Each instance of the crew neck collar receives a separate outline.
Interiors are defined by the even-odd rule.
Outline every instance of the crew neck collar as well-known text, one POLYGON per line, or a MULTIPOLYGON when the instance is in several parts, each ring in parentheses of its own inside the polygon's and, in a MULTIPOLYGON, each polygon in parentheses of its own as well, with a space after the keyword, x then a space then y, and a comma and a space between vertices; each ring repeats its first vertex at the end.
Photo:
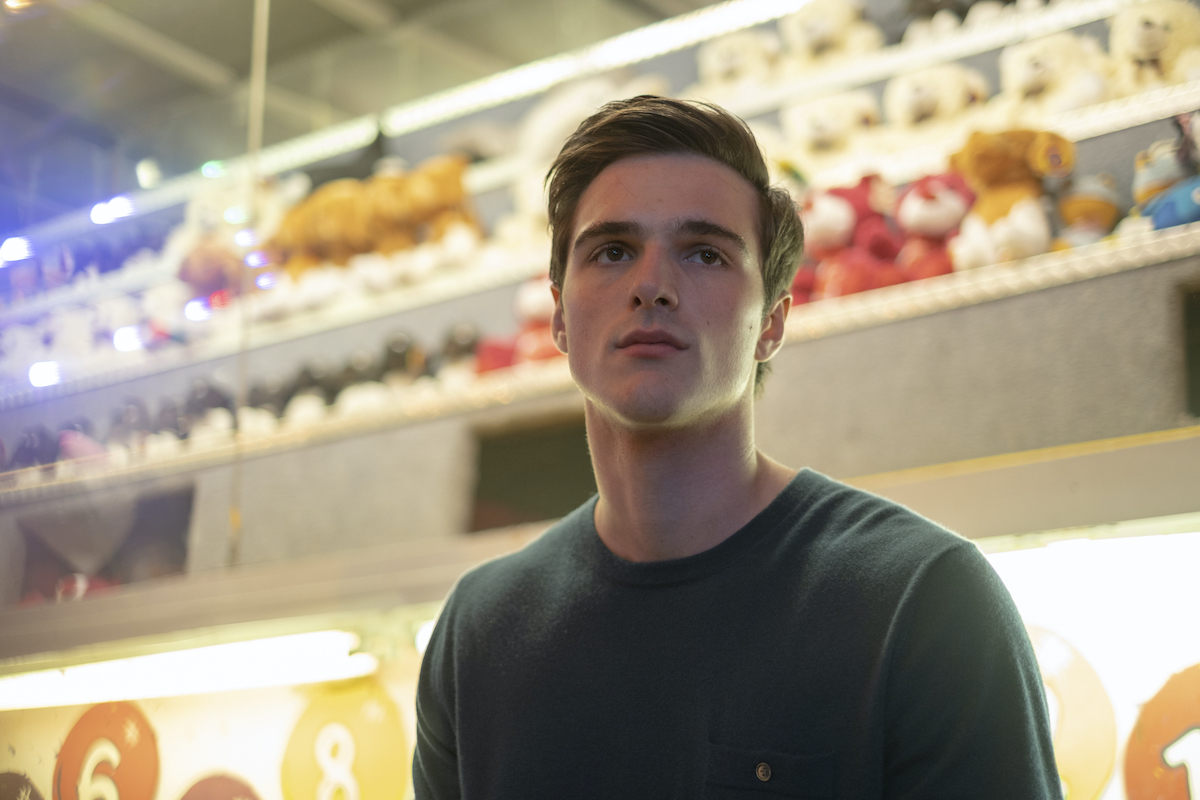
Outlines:
POLYGON ((695 581, 716 573, 786 524, 791 522, 806 505, 804 500, 821 476, 806 468, 800 471, 759 514, 722 542, 707 550, 685 557, 660 561, 636 562, 623 559, 610 551, 596 531, 594 516, 598 495, 581 509, 580 522, 588 556, 602 575, 617 583, 647 586, 667 586, 695 581))

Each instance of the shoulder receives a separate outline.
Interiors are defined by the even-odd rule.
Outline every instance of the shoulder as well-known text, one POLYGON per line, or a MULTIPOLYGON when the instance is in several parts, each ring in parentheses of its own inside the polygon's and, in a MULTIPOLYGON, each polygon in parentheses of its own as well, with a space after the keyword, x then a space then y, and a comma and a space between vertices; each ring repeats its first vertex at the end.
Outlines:
POLYGON ((587 566, 587 538, 595 499, 588 501, 549 528, 539 537, 520 550, 488 561, 462 574, 449 596, 443 615, 472 616, 490 609, 488 613, 495 614, 501 609, 525 606, 571 582, 587 566))
POLYGON ((871 582, 902 580, 907 581, 928 569, 947 553, 961 550, 968 561, 974 556, 982 557, 972 543, 961 536, 893 501, 840 482, 810 470, 803 470, 789 488, 796 518, 790 534, 811 542, 812 556, 819 560, 841 562, 871 582))

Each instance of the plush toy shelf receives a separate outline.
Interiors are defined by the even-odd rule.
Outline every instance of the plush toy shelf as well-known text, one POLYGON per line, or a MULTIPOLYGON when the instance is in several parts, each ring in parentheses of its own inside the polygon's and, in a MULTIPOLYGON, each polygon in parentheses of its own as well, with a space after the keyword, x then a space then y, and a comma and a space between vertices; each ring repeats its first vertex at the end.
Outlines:
MULTIPOLYGON (((1039 124, 1019 127, 1032 127, 1057 133, 1072 141, 1077 142, 1128 129, 1196 110, 1200 105, 1200 80, 1142 92, 1136 95, 1046 117, 1039 124)), ((904 184, 923 176, 947 172, 949 156, 963 147, 971 131, 990 128, 986 124, 974 125, 968 122, 954 126, 951 132, 943 130, 941 136, 922 137, 922 144, 891 152, 874 151, 868 143, 830 167, 814 171, 810 177, 812 185, 821 189, 854 184, 865 174, 878 174, 892 184, 904 184)))
POLYGON ((1008 262, 803 305, 793 309, 787 324, 788 342, 803 341, 974 305, 1179 259, 1200 254, 1200 222, 1159 231, 1148 231, 1065 251, 1049 253, 1018 261, 1008 262))
POLYGON ((732 111, 743 117, 754 117, 774 111, 791 102, 811 100, 831 93, 861 86, 927 67, 998 49, 1010 44, 1059 32, 1110 17, 1123 7, 1139 0, 1063 0, 1038 10, 1012 13, 996 24, 978 28, 965 28, 938 41, 891 45, 868 57, 838 62, 824 69, 750 93, 719 99, 732 111))
MULTIPOLYGON (((369 114, 263 149, 255 169, 262 174, 276 174, 358 150, 370 144, 381 131, 389 137, 411 132, 548 89, 567 81, 642 62, 646 59, 695 45, 707 37, 772 20, 791 9, 745 14, 720 26, 696 26, 696 14, 689 14, 571 53, 520 67, 376 114, 369 114), (513 92, 524 76, 535 76, 541 83, 532 90, 513 92), (647 48, 646 43, 621 40, 641 33, 653 33, 655 47, 647 48), (700 30, 701 38, 688 34, 691 29, 700 30), (617 56, 617 45, 625 45, 617 56)), ((965 30, 935 42, 889 46, 879 53, 850 63, 841 62, 810 74, 728 98, 715 98, 740 116, 751 117, 769 113, 796 99, 809 99, 888 78, 901 73, 995 49, 1028 38, 1051 34, 1109 17, 1124 6, 1139 0, 1060 0, 1047 8, 1010 14, 1001 23, 979 30, 965 30)), ((182 204, 201 190, 243 178, 251 162, 243 155, 220 163, 206 172, 197 171, 173 178, 157 188, 128 193, 134 216, 182 204)), ((36 244, 51 243, 95 230, 88 209, 80 209, 17 233, 36 244)), ((503 158, 473 166, 466 181, 474 193, 507 186, 526 166, 517 158, 503 158)))
MULTIPOLYGON (((231 440, 170 458, 142 461, 118 468, 99 463, 68 462, 48 471, 38 467, 6 474, 0 481, 0 508, 61 498, 95 490, 193 472, 243 459, 256 458, 451 416, 553 396, 578 397, 564 358, 489 373, 472 381, 450 386, 433 383, 395 393, 391 404, 372 414, 340 417, 332 410, 324 420, 299 428, 284 428, 273 434, 231 440)), ((1163 231, 1150 231, 1083 247, 794 307, 787 325, 787 341, 794 343, 944 312, 1162 263, 1200 254, 1200 222, 1163 231)))
POLYGON ((75 374, 68 372, 58 384, 0 394, 0 410, 6 410, 152 375, 185 366, 235 355, 247 349, 255 349, 328 331, 519 282, 546 272, 545 263, 517 260, 501 268, 466 268, 440 274, 421 283, 378 294, 356 294, 328 306, 273 322, 251 323, 244 333, 236 321, 237 311, 230 311, 230 323, 211 336, 191 345, 181 345, 153 353, 146 353, 134 363, 114 369, 90 369, 83 364, 75 374))

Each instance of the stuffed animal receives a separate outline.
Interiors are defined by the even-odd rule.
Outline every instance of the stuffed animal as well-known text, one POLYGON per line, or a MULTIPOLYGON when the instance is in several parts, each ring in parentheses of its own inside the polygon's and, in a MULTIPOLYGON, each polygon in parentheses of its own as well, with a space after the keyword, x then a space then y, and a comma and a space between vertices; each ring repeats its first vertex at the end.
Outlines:
POLYGON ((1038 39, 1017 43, 1004 48, 1000 55, 1000 90, 989 106, 1003 110, 1008 125, 1038 125, 1046 116, 1076 109, 1111 99, 1112 62, 1093 37, 1065 31, 1038 39))
MULTIPOLYGON (((912 47, 919 47, 949 37, 959 30, 962 19, 956 9, 960 3, 927 3, 932 13, 927 16, 919 16, 911 21, 906 27, 902 39, 902 44, 912 47)), ((910 9, 914 4, 910 3, 910 9)))
POLYGON ((386 172, 373 176, 367 183, 365 190, 370 206, 370 237, 372 250, 387 254, 413 247, 420 241, 440 241, 456 225, 477 231, 481 229, 470 207, 469 198, 463 183, 469 160, 463 155, 441 155, 428 159, 409 172, 386 172))
POLYGON ((1200 78, 1200 10, 1187 0, 1147 0, 1123 7, 1110 20, 1109 49, 1113 59, 1115 72, 1114 85, 1118 96, 1130 95, 1143 90, 1200 78))
POLYGON ((698 83, 686 89, 683 96, 700 99, 727 100, 741 92, 757 90, 774 80, 781 48, 779 37, 768 31, 749 29, 720 36, 701 45, 697 52, 698 83))
POLYGON ((812 299, 840 296, 903 282, 904 276, 893 262, 903 243, 899 234, 891 229, 883 213, 894 206, 894 196, 890 187, 876 175, 865 176, 856 186, 811 193, 800 211, 806 234, 806 250, 809 258, 816 262, 811 293, 812 299))
POLYGON ((966 111, 981 108, 991 92, 985 77, 977 70, 952 62, 919 70, 892 78, 886 85, 883 95, 884 112, 890 128, 900 131, 907 131, 936 122, 960 121, 966 111))
POLYGON ((873 93, 867 90, 856 90, 786 107, 780 111, 780 123, 783 131, 787 153, 803 173, 812 173, 844 157, 853 150, 856 142, 863 134, 880 124, 881 116, 878 101, 873 93))
POLYGON ((956 271, 1045 253, 1050 246, 1051 232, 1049 220, 1041 202, 1044 178, 1062 179, 1074 169, 1075 149, 1071 142, 1056 134, 1029 130, 1012 130, 993 134, 974 132, 963 149, 951 156, 951 168, 963 176, 977 196, 971 211, 964 219, 959 235, 949 242, 949 251, 956 271))
POLYGON ((901 191, 895 214, 896 222, 907 238, 896 258, 896 264, 908 280, 915 280, 953 272, 953 266, 946 245, 947 240, 957 233, 959 227, 974 201, 975 195, 956 172, 922 178, 910 184, 901 191))
POLYGON ((369 252, 393 253, 414 248, 420 243, 437 242, 463 234, 477 242, 482 230, 472 210, 463 182, 468 160, 463 155, 442 155, 428 159, 409 172, 388 168, 364 182, 353 179, 336 180, 318 187, 309 197, 289 210, 266 247, 273 262, 278 263, 295 279, 326 262, 345 267, 354 256, 369 252))
POLYGON ((1058 210, 1063 226, 1050 248, 1056 251, 1092 244, 1101 240, 1112 232, 1119 215, 1119 207, 1115 179, 1108 172, 1074 178, 1062 193, 1058 203, 1058 210))
POLYGON ((243 261, 230 247, 213 235, 209 235, 200 241, 184 258, 176 276, 191 289, 193 297, 210 295, 220 291, 226 291, 234 295, 240 293, 242 286, 243 261))
MULTIPOLYGON (((515 158, 543 176, 568 137, 574 132, 580 123, 607 102, 647 94, 668 94, 670 89, 669 80, 658 74, 631 75, 618 72, 560 84, 547 92, 521 120, 517 129, 515 158)), ((744 80, 752 81, 770 74, 770 65, 756 66, 763 56, 757 49, 760 45, 771 48, 771 37, 752 41, 739 35, 728 44, 719 46, 716 39, 701 47, 698 57, 700 80, 699 87, 706 87, 719 93, 726 85, 741 85, 744 80), (706 50, 711 44, 712 52, 706 50)))
POLYGON ((885 38, 880 28, 863 18, 863 4, 857 0, 811 0, 794 13, 780 19, 777 26, 786 48, 781 60, 781 76, 788 76, 806 71, 823 64, 876 51, 883 47, 885 38))

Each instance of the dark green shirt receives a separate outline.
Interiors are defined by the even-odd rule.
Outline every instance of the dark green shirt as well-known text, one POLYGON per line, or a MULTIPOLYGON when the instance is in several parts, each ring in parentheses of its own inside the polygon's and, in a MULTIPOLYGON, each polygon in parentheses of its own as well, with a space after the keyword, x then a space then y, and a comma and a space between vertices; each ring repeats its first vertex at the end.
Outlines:
POLYGON ((722 544, 689 558, 651 563, 626 562, 608 551, 593 528, 593 498, 522 551, 485 564, 462 577, 446 603, 423 661, 417 697, 418 725, 414 777, 417 798, 760 798, 1060 798, 1040 675, 1020 618, 998 577, 972 543, 891 502, 803 470, 763 512, 722 544))

